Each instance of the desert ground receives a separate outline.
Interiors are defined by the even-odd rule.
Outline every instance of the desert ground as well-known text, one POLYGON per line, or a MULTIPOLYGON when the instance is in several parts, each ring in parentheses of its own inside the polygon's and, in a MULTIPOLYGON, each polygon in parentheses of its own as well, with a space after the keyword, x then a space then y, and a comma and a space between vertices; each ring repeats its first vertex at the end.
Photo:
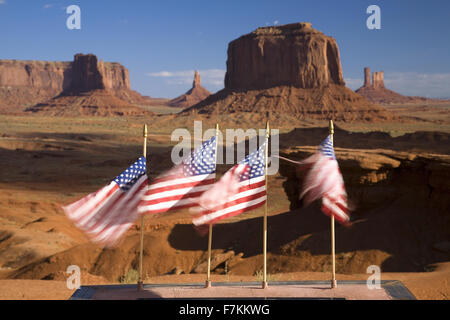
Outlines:
MULTIPOLYGON (((0 115, 0 299, 68 299, 74 292, 66 287, 66 267, 77 264, 82 270, 81 284, 135 283, 139 251, 139 224, 130 230, 117 248, 105 249, 92 244, 65 216, 61 207, 99 189, 119 174, 142 153, 142 127, 145 122, 149 125, 148 150, 148 173, 151 178, 170 168, 171 133, 177 126, 192 130, 194 118, 181 119, 162 105, 145 108, 159 115, 111 117, 56 117, 31 114, 0 115)), ((381 280, 401 280, 418 299, 450 299, 450 222, 448 197, 450 168, 450 105, 394 105, 385 107, 399 117, 395 121, 375 123, 336 123, 335 150, 353 207, 351 227, 336 226, 337 279, 368 279, 366 268, 371 265, 379 265, 382 271, 381 280)), ((330 223, 317 204, 303 208, 298 198, 302 174, 293 166, 281 161, 279 173, 269 177, 268 194, 269 223, 268 264, 269 281, 282 280, 326 280, 330 278, 330 223)), ((144 277, 146 283, 170 283, 203 282, 206 274, 192 272, 206 260, 207 239, 194 230, 188 210, 145 217, 144 277)), ((262 208, 219 223, 213 230, 213 257, 228 257, 213 268, 212 281, 260 281, 262 266, 262 208)), ((326 121, 304 121, 275 127, 280 130, 280 154, 298 161, 311 154, 327 133, 326 121)), ((197 119, 204 120, 203 129, 213 128, 216 121, 224 129, 235 125, 244 128, 264 128, 265 122, 254 123, 253 118, 242 113, 237 121, 228 115, 197 119)), ((218 165, 218 172, 223 174, 230 166, 218 165)))

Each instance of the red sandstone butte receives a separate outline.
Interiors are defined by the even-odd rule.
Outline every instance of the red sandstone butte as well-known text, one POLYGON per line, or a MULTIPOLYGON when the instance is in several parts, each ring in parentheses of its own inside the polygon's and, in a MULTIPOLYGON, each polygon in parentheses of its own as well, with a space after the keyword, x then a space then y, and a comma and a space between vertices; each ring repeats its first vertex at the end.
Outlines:
POLYGON ((286 85, 290 85, 300 88, 313 88, 325 86, 330 84, 345 85, 343 77, 339 54, 339 50, 335 39, 325 35, 321 32, 312 28, 311 23, 296 23, 277 27, 266 27, 260 28, 231 42, 228 49, 227 72, 225 78, 225 87, 229 89, 260 89, 286 85))
POLYGON ((340 59, 339 49, 335 39, 312 28, 310 23, 304 22, 272 27, 262 27, 229 43, 228 50, 227 70, 225 78, 225 88, 179 114, 180 117, 190 114, 229 114, 244 112, 262 115, 266 114, 283 115, 299 119, 334 119, 340 121, 384 121, 392 118, 391 114, 385 109, 375 105, 345 86, 340 59))
POLYGON ((119 63, 98 61, 97 57, 92 54, 75 54, 73 62, 26 61, 16 60, 0 60, 0 109, 19 110, 46 102, 60 95, 76 95, 95 90, 105 90, 110 95, 127 104, 144 104, 149 100, 130 88, 129 71, 119 63))

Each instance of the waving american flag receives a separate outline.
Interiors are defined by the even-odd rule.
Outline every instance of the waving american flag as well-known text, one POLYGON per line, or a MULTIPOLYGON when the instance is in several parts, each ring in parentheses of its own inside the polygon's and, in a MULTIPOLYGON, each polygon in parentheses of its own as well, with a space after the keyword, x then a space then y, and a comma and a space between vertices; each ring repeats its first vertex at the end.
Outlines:
POLYGON ((137 208, 141 198, 145 191, 145 186, 147 185, 146 166, 146 157, 141 157, 106 186, 63 208, 68 218, 89 237, 91 241, 110 247, 114 245, 119 239, 121 235, 127 231, 138 217, 138 212, 137 208))
POLYGON ((338 222, 345 224, 349 221, 347 198, 343 179, 334 152, 331 136, 328 136, 320 145, 317 153, 302 162, 302 164, 310 164, 311 168, 306 176, 304 183, 302 192, 300 197, 303 197, 306 205, 317 199, 322 198, 322 210, 325 214, 334 216, 338 222))
POLYGON ((261 147, 250 154, 227 172, 211 189, 207 191, 198 199, 199 209, 193 210, 195 215, 192 222, 197 226, 214 223, 222 219, 240 214, 252 210, 261 206, 265 203, 266 199, 265 172, 265 150, 266 144, 264 143, 261 147))
POLYGON ((160 213, 172 210, 191 207, 197 205, 193 199, 198 197, 209 188, 215 181, 216 155, 216 137, 212 137, 211 139, 203 143, 202 146, 195 150, 178 165, 155 179, 149 186, 139 205, 139 213, 146 214, 160 213))

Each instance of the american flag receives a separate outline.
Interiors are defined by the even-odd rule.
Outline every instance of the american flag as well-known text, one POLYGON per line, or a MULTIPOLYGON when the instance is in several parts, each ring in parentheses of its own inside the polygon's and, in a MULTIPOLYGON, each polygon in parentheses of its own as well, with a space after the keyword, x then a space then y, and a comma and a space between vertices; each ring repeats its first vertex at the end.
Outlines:
POLYGON ((116 244, 122 234, 128 230, 133 223, 139 216, 137 208, 140 200, 144 193, 147 185, 146 164, 146 157, 141 157, 106 186, 63 208, 68 218, 89 237, 91 241, 110 247, 116 244))
POLYGON ((215 223, 222 219, 240 214, 262 206, 266 201, 265 168, 265 150, 266 144, 264 143, 256 150, 250 154, 233 167, 209 190, 204 193, 198 201, 200 208, 194 211, 195 215, 193 219, 193 224, 197 226, 215 223))
POLYGON ((312 165, 305 179, 301 196, 304 197, 304 203, 306 205, 317 199, 322 198, 322 210, 325 214, 334 216, 338 222, 345 224, 348 223, 349 219, 347 200, 347 196, 342 175, 337 162, 334 151, 331 136, 328 136, 320 145, 317 153, 301 163, 312 165))
POLYGON ((149 214, 165 212, 171 210, 191 207, 197 205, 193 199, 198 197, 212 185, 215 181, 216 157, 216 137, 212 137, 211 139, 203 143, 202 146, 195 150, 178 165, 173 168, 166 173, 156 178, 149 186, 139 205, 139 212, 143 214, 149 214))

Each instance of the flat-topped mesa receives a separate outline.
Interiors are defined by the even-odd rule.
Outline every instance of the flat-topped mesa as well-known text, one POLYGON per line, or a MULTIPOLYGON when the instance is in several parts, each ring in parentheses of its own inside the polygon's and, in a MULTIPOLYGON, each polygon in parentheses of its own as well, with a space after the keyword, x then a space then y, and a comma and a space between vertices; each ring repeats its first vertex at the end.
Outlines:
POLYGON ((104 90, 128 103, 139 104, 145 104, 147 100, 138 93, 130 89, 129 71, 119 63, 98 61, 97 57, 92 54, 75 54, 73 62, 62 62, 10 60, 0 60, 0 108, 11 110, 20 109, 42 103, 60 95, 70 96, 97 90, 104 90))
POLYGON ((60 91, 67 87, 68 83, 64 81, 67 71, 71 66, 71 62, 52 62, 44 61, 22 60, 0 60, 0 88, 5 87, 11 88, 16 87, 32 88, 48 89, 60 91))
POLYGON ((345 86, 340 60, 338 47, 334 38, 325 35, 321 32, 312 28, 310 23, 303 22, 273 27, 262 27, 231 42, 228 47, 227 72, 225 78, 225 88, 234 90, 263 89, 278 86, 294 86, 300 88, 314 88, 326 86, 331 84, 345 86))
POLYGON ((65 91, 86 91, 100 89, 110 89, 115 90, 122 89, 129 90, 130 86, 128 70, 119 63, 98 61, 97 57, 92 54, 75 54, 73 62, 26 61, 18 60, 0 60, 0 87, 24 87, 36 89, 53 89, 60 92, 65 91))

